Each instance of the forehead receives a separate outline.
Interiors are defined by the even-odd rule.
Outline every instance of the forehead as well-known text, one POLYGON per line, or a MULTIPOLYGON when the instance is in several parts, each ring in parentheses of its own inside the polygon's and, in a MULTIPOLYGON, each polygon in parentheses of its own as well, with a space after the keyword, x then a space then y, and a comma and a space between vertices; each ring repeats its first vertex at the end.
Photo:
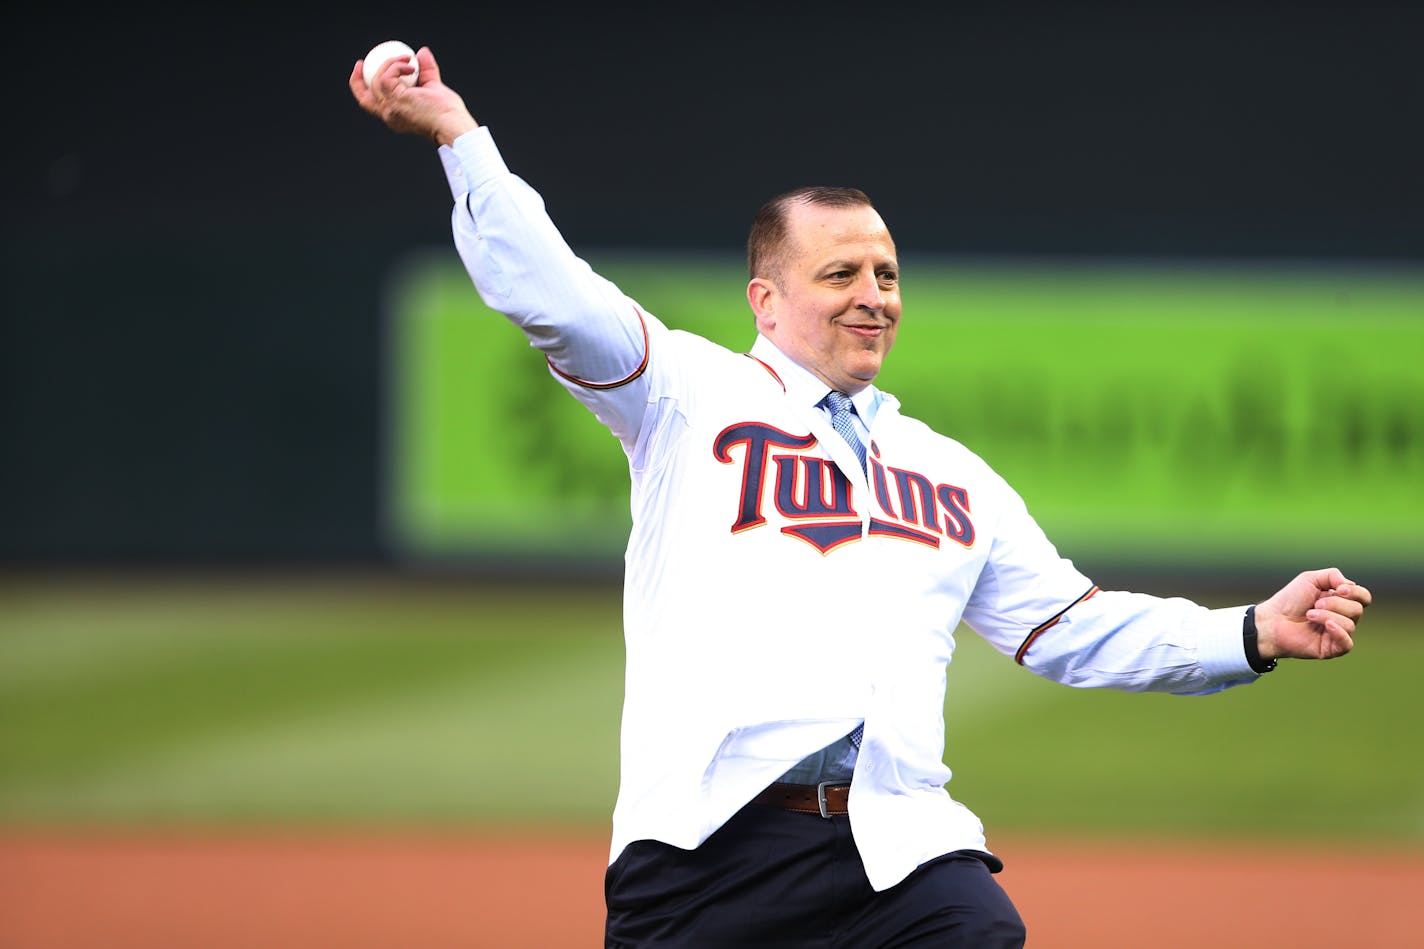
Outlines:
POLYGON ((894 245, 888 230, 878 213, 870 206, 831 207, 801 203, 790 208, 787 217, 791 259, 808 263, 821 259, 845 256, 894 259, 894 245))

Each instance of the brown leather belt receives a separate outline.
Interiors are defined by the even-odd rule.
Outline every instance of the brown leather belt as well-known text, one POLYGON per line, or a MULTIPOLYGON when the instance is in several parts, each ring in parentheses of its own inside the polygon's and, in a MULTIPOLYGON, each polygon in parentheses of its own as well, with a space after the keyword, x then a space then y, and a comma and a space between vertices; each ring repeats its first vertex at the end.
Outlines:
POLYGON ((770 785, 752 800, 753 804, 779 808, 800 813, 816 814, 825 818, 835 815, 844 815, 848 813, 849 784, 825 782, 817 785, 786 784, 777 782, 770 785))

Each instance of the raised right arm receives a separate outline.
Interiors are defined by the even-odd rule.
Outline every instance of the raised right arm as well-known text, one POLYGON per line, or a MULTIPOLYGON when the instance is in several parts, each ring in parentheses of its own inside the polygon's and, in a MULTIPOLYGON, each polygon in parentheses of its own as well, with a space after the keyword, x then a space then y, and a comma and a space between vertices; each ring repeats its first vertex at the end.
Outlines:
POLYGON ((442 82, 433 54, 424 46, 418 51, 419 83, 410 88, 399 80, 413 68, 402 60, 389 63, 368 87, 356 62, 349 85, 359 105, 396 131, 420 135, 438 144, 454 201, 452 224, 456 246, 485 304, 507 316, 546 357, 555 376, 629 447, 635 442, 647 400, 649 337, 662 326, 572 252, 547 215, 541 197, 507 169, 488 132, 474 121, 460 96, 442 82))

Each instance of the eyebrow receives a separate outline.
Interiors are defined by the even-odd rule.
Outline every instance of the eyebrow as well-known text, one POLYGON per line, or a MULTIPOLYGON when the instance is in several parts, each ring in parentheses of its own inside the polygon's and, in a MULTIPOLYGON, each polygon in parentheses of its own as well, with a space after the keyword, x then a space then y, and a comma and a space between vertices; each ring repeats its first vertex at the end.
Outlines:
MULTIPOLYGON (((840 270, 860 270, 861 263, 843 258, 837 258, 826 262, 819 268, 821 272, 840 270)), ((901 268, 896 258, 890 258, 873 262, 872 267, 877 271, 888 267, 897 271, 901 268)))

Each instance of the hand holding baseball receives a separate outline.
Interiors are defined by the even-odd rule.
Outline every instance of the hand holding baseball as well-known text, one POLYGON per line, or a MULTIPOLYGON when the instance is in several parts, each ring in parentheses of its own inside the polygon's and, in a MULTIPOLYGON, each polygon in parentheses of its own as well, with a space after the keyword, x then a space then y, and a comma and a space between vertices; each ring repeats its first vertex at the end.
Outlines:
POLYGON ((1289 658, 1328 659, 1343 655, 1353 648, 1353 635, 1366 607, 1370 605, 1373 597, 1368 589, 1347 579, 1337 568, 1303 572, 1255 610, 1255 617, 1258 633, 1258 647, 1263 659, 1289 658))
POLYGON ((459 95, 441 81, 439 67, 430 49, 423 46, 415 54, 415 63, 400 54, 390 54, 386 43, 371 51, 378 56, 383 49, 391 57, 371 71, 372 79, 368 83, 365 58, 355 62, 348 85, 361 108, 379 119, 396 132, 418 134, 441 144, 449 144, 460 135, 478 126, 459 95))
POLYGON ((389 40, 378 44, 364 57, 362 75, 368 86, 374 82, 375 78, 386 64, 393 59, 399 59, 412 66, 413 70, 407 73, 402 68, 400 79, 408 86, 415 86, 418 76, 418 61, 413 50, 406 44, 397 40, 389 40))

